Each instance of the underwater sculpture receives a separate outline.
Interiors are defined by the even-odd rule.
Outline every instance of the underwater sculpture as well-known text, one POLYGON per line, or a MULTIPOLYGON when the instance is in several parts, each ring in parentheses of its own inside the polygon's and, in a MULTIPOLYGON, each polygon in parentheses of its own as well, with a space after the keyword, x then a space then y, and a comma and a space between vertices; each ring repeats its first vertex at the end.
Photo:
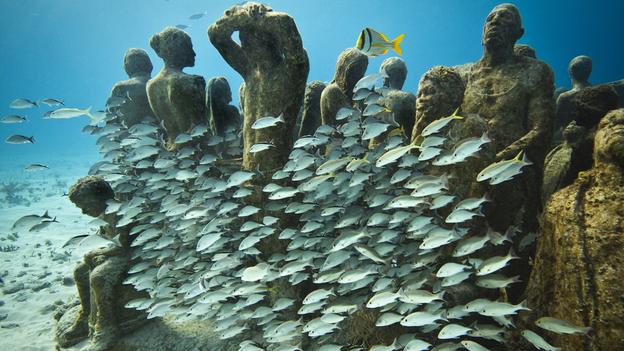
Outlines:
POLYGON ((459 74, 453 68, 442 66, 434 66, 424 73, 419 82, 416 103, 415 122, 411 137, 412 141, 420 135, 424 127, 435 120, 441 117, 450 116, 461 104, 465 90, 465 86, 459 74))
POLYGON ((147 82, 147 92, 150 104, 156 116, 163 122, 168 142, 171 144, 179 134, 187 132, 197 124, 206 123, 206 104, 205 92, 206 84, 203 77, 184 73, 182 68, 193 67, 195 63, 195 55, 190 36, 182 30, 168 26, 162 31, 152 36, 150 40, 150 45, 159 57, 163 59, 165 65, 157 76, 147 82))
POLYGON ((267 6, 257 3, 249 2, 241 6, 236 5, 225 11, 224 15, 208 27, 208 35, 211 42, 229 65, 243 77, 245 84, 243 105, 243 144, 244 148, 243 161, 243 168, 247 170, 274 170, 284 164, 291 149, 295 123, 303 98, 309 67, 308 57, 293 19, 287 14, 273 11, 267 6), (265 117, 276 117, 283 116, 284 122, 270 128, 253 129, 252 125, 259 119, 265 117), (260 153, 250 153, 249 149, 255 144, 272 142, 276 146, 260 153), (239 31, 240 45, 232 39, 232 33, 239 31))
POLYGON ((75 316, 70 309, 66 314, 70 325, 59 323, 57 331, 57 339, 60 346, 68 347, 89 336, 90 344, 81 350, 88 351, 102 351, 109 350, 121 335, 141 325, 145 318, 142 312, 123 308, 126 302, 140 295, 130 287, 121 284, 128 270, 130 259, 128 227, 117 227, 116 214, 105 214, 107 202, 114 199, 115 194, 112 188, 102 177, 88 176, 80 179, 69 189, 69 198, 84 214, 102 219, 108 224, 99 228, 99 235, 110 240, 117 238, 121 246, 96 249, 87 253, 84 257, 84 262, 79 263, 74 272, 74 276, 80 300, 80 306, 75 316))
POLYGON ((581 173, 573 183, 552 195, 545 207, 543 229, 538 241, 534 267, 527 290, 529 305, 542 314, 569 320, 574 324, 593 328, 588 339, 570 335, 566 337, 553 335, 563 350, 624 350, 624 304, 622 298, 624 294, 624 263, 622 253, 624 246, 624 141, 624 108, 609 112, 600 122, 594 141, 594 166, 589 170, 581 173))
POLYGON ((574 107, 572 104, 572 100, 576 93, 582 89, 591 86, 591 84, 588 80, 592 70, 592 61, 590 57, 584 55, 580 55, 571 60, 568 66, 568 73, 572 84, 572 88, 562 93, 557 97, 556 104, 556 110, 554 130, 554 135, 555 143, 561 140, 562 130, 574 119, 572 115, 574 107))
POLYGON ((496 207, 486 208, 488 222, 494 229, 503 230, 513 223, 518 212, 523 209, 523 217, 524 227, 534 230, 537 226, 536 218, 539 207, 539 187, 541 183, 541 169, 547 149, 550 144, 554 114, 553 94, 554 90, 552 69, 542 61, 514 54, 514 44, 524 33, 519 10, 512 4, 503 4, 495 7, 487 17, 483 28, 482 43, 484 50, 483 56, 472 66, 467 77, 466 88, 461 110, 464 114, 474 113, 481 116, 488 123, 487 134, 492 141, 488 146, 495 154, 495 160, 511 159, 523 151, 534 166, 519 179, 503 185, 490 194, 496 203, 496 207))
POLYGON ((321 114, 322 124, 336 125, 335 115, 341 107, 353 107, 353 90, 356 84, 364 75, 368 66, 368 57, 358 49, 354 48, 348 48, 339 55, 334 76, 331 82, 323 91, 321 95, 321 114))
POLYGON ((570 116, 573 120, 563 131, 564 142, 553 149, 547 156, 545 160, 543 179, 542 202, 545 203, 549 196, 556 191, 572 183, 576 179, 578 172, 590 169, 594 163, 593 156, 594 135, 599 121, 610 111, 618 108, 618 95, 610 85, 599 85, 584 88, 575 93, 570 102, 570 116))
POLYGON ((393 113, 395 121, 403 128, 408 139, 411 139, 412 130, 415 123, 415 118, 416 96, 409 92, 402 91, 403 85, 407 76, 407 67, 405 63, 402 59, 395 57, 384 59, 379 71, 383 71, 388 75, 384 79, 383 85, 390 89, 384 97, 384 105, 393 113))
POLYGON ((526 44, 515 44, 514 47, 514 54, 517 55, 528 57, 536 59, 536 53, 534 49, 530 46, 526 44))
POLYGON ((238 109, 234 106, 229 104, 232 100, 231 91, 228 81, 223 77, 214 77, 208 81, 206 93, 206 104, 208 112, 208 117, 213 134, 223 135, 227 129, 236 130, 240 130, 242 122, 238 109))
POLYGON ((320 104, 322 91, 326 88, 326 84, 321 81, 316 80, 309 83, 306 88, 300 126, 299 131, 297 136, 300 138, 304 136, 313 134, 321 124, 321 109, 320 104))
POLYGON ((144 49, 131 48, 126 51, 124 58, 124 68, 129 78, 128 80, 120 81, 113 86, 110 96, 119 98, 124 101, 121 105, 117 107, 121 120, 129 127, 140 122, 146 116, 153 116, 154 114, 149 103, 146 90, 146 85, 150 78, 153 67, 150 59, 147 53, 144 49))

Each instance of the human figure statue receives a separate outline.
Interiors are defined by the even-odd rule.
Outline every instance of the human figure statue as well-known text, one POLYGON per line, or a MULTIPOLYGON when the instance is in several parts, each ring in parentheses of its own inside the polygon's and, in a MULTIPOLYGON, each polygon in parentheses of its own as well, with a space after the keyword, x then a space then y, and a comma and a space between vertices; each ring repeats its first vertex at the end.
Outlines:
POLYGON ((554 130, 554 134, 555 142, 560 141, 562 131, 573 119, 572 115, 574 107, 572 104, 573 97, 582 89, 591 86, 589 79, 592 69, 592 61, 590 57, 584 55, 580 55, 572 59, 568 66, 568 71, 572 84, 572 88, 567 91, 560 94, 556 101, 556 114, 554 130))
POLYGON ((534 59, 538 58, 536 56, 536 51, 530 46, 526 44, 515 44, 514 47, 514 53, 517 55, 529 57, 534 59))
POLYGON ((401 58, 395 57, 391 57, 384 60, 379 71, 385 71, 387 76, 384 80, 383 86, 390 89, 384 97, 384 103, 385 107, 392 111, 395 120, 403 129, 408 140, 411 139, 411 135, 415 120, 415 116, 416 96, 409 92, 402 91, 403 85, 407 76, 407 67, 405 63, 401 58))
POLYGON ((451 115, 461 104, 464 95, 465 87, 461 77, 453 68, 442 66, 435 66, 424 73, 419 82, 417 96, 415 104, 415 123, 410 138, 413 142, 427 125, 437 119, 451 115))
POLYGON ((99 235, 109 239, 117 239, 120 245, 93 250, 87 253, 73 272, 81 305, 73 322, 67 329, 57 329, 57 338, 60 346, 67 347, 89 337, 91 342, 81 351, 109 351, 123 334, 142 324, 145 318, 143 313, 123 307, 130 299, 140 296, 130 287, 121 285, 130 263, 130 240, 128 227, 117 228, 115 214, 105 214, 108 200, 113 199, 115 195, 113 190, 103 178, 96 176, 88 176, 80 179, 69 189, 69 199, 87 215, 102 219, 108 224, 99 228, 99 235))
POLYGON ((339 55, 336 65, 336 70, 332 81, 323 91, 321 95, 321 118, 322 124, 336 125, 335 115, 341 107, 353 107, 353 90, 356 84, 364 75, 368 66, 368 57, 358 49, 354 48, 348 48, 339 55))
POLYGON ((313 135, 317 129, 321 124, 321 108, 320 104, 322 91, 326 88, 326 84, 321 81, 316 80, 311 82, 307 85, 304 97, 304 102, 301 120, 301 124, 298 133, 298 137, 300 138, 307 135, 313 135))
POLYGON ((153 116, 154 114, 149 103, 146 90, 146 84, 151 77, 151 73, 153 68, 151 61, 146 51, 142 49, 132 48, 126 51, 124 58, 124 68, 129 78, 130 79, 118 82, 113 86, 110 96, 125 99, 125 103, 114 109, 117 114, 127 127, 129 127, 142 121, 145 116, 153 116))
POLYGON ((487 122, 487 134, 492 141, 486 147, 496 155, 489 162, 513 158, 522 150, 534 165, 523 170, 523 174, 512 181, 500 184, 493 188, 490 193, 496 206, 486 206, 486 218, 493 229, 505 231, 515 221, 518 213, 523 213, 522 222, 526 228, 534 229, 537 225, 536 219, 539 208, 539 188, 541 184, 541 167, 551 139, 554 110, 553 94, 554 90, 552 69, 542 61, 521 55, 514 54, 514 43, 524 34, 519 11, 513 4, 502 4, 494 7, 487 17, 483 28, 482 43, 484 50, 483 56, 472 66, 467 78, 465 94, 460 110, 464 114, 477 114, 487 122))
POLYGON ((224 15, 208 27, 208 35, 211 42, 229 65, 243 77, 245 84, 243 104, 244 108, 243 137, 244 150, 243 159, 243 169, 265 171, 277 169, 286 162, 291 149, 295 123, 302 102, 309 69, 309 61, 293 18, 284 13, 274 12, 270 7, 252 2, 248 2, 243 5, 236 5, 226 10, 224 15), (265 117, 278 117, 282 115, 285 122, 261 129, 251 129, 252 125, 259 119, 265 117), (258 143, 267 143, 272 140, 276 147, 257 153, 249 153, 251 146, 258 143), (240 46, 231 36, 237 30, 239 34, 240 46))
POLYGON ((150 40, 150 45, 159 57, 163 58, 164 66, 157 76, 147 82, 147 92, 150 104, 155 114, 163 123, 166 130, 167 140, 170 147, 178 134, 187 132, 197 124, 207 124, 206 116, 205 93, 206 84, 204 78, 200 76, 187 74, 182 71, 186 67, 193 67, 195 63, 195 55, 190 36, 182 30, 168 26, 162 31, 152 36, 150 40))
POLYGON ((208 117, 213 134, 224 135, 227 130, 240 130, 242 122, 238 109, 234 106, 230 104, 232 97, 230 86, 225 77, 214 77, 208 81, 206 93, 206 104, 208 112, 208 117))
POLYGON ((527 292, 528 306, 534 310, 536 316, 550 316, 565 320, 577 326, 591 327, 590 336, 549 334, 555 339, 551 341, 563 350, 624 350, 624 320, 621 313, 624 309, 624 283, 624 256, 620 254, 624 248, 624 217, 623 213, 624 193, 624 109, 617 109, 610 112, 600 120, 593 144, 594 165, 591 169, 580 173, 573 183, 553 194, 545 206, 542 229, 537 241, 537 250, 527 292))

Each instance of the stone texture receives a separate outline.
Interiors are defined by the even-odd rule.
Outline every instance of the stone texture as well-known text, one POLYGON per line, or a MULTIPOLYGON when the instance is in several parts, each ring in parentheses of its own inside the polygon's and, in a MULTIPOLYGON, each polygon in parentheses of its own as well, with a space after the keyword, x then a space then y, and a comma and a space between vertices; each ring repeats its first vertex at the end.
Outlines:
POLYGON ((226 130, 240 130, 242 122, 238 109, 229 103, 232 101, 232 95, 229 83, 224 77, 214 77, 208 81, 206 93, 206 103, 208 114, 208 118, 213 134, 223 135, 226 130))
POLYGON ((534 267, 527 291, 529 304, 536 312, 537 316, 551 316, 567 320, 576 325, 593 327, 589 337, 551 335, 553 342, 564 350, 624 350, 624 284, 624 257, 621 253, 624 248, 624 142, 624 109, 609 112, 601 122, 595 139, 594 150, 595 165, 591 170, 581 173, 574 183, 554 194, 545 207, 543 229, 539 238, 534 267))
POLYGON ((298 138, 308 135, 313 135, 316 130, 321 124, 321 107, 320 103, 321 99, 321 95, 326 86, 322 81, 315 80, 309 83, 306 88, 302 113, 300 126, 298 134, 298 138))
POLYGON ((368 66, 368 57, 359 50, 354 48, 350 48, 343 51, 339 56, 336 65, 336 70, 332 81, 323 91, 321 97, 321 112, 322 124, 336 125, 335 116, 338 110, 343 107, 352 107, 353 103, 352 99, 353 95, 353 89, 358 81, 363 77, 368 66))
POLYGON ((87 176, 79 179, 75 184, 71 186, 68 193, 69 199, 81 209, 83 213, 93 217, 98 217, 106 210, 106 201, 110 199, 114 198, 114 192, 110 185, 101 177, 97 176, 87 176))
POLYGON ((121 116, 121 120, 129 127, 139 122, 146 116, 153 116, 154 112, 152 110, 147 96, 146 85, 151 76, 153 67, 150 59, 148 55, 143 49, 131 48, 126 51, 124 58, 124 68, 129 78, 128 80, 120 81, 113 86, 110 96, 124 98, 128 100, 115 111, 121 116))
POLYGON ((209 39, 230 66, 242 76, 245 82, 244 97, 242 105, 244 107, 243 140, 244 147, 243 168, 249 170, 274 170, 285 163, 291 150, 295 123, 303 98, 309 67, 308 57, 293 18, 282 12, 273 12, 271 8, 257 3, 250 2, 241 6, 236 5, 225 11, 225 14, 209 27, 208 32, 209 39), (278 117, 282 113, 286 122, 274 127, 255 130, 250 128, 257 119, 268 116, 278 117), (255 143, 265 143, 272 140, 276 147, 261 153, 252 154, 247 151, 255 143), (232 39, 232 33, 239 32, 240 45, 232 39))
POLYGON ((155 114, 164 124, 167 136, 167 141, 171 144, 178 134, 189 131, 195 125, 207 122, 206 117, 205 92, 206 84, 204 78, 200 76, 187 74, 182 71, 184 67, 193 67, 195 63, 195 55, 189 35, 180 29, 169 27, 151 37, 150 45, 159 57, 163 58, 164 66, 157 76, 147 82, 147 92, 150 104, 155 114))
POLYGON ((558 95, 556 99, 556 110, 554 126, 554 143, 557 144, 562 141, 562 131, 574 118, 572 115, 574 108, 572 100, 577 93, 582 89, 591 86, 589 79, 592 69, 592 61, 590 57, 584 55, 580 55, 571 60, 568 66, 568 73, 572 84, 572 88, 558 95))

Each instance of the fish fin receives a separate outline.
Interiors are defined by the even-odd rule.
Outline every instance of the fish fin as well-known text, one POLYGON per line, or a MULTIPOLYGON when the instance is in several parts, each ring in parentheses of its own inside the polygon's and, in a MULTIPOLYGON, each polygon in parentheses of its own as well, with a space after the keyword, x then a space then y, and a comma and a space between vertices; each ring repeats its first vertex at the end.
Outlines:
POLYGON ((278 116, 278 119, 283 123, 285 123, 285 120, 283 112, 278 116))
POLYGON ((392 41, 393 46, 392 49, 398 54, 402 56, 403 51, 401 47, 400 48, 400 44, 404 38, 405 34, 402 34, 393 40, 392 41))
POLYGON ((87 115, 92 121, 97 123, 98 121, 98 120, 95 116, 90 113, 92 107, 91 106, 86 109, 85 110, 85 115, 87 115))
POLYGON ((34 144, 35 143, 35 139, 34 136, 29 137, 31 138, 27 138, 30 142, 34 144))
POLYGON ((40 217, 45 218, 51 218, 49 215, 48 210, 44 211, 46 212, 40 217))
POLYGON ((520 150, 516 156, 513 160, 517 161, 521 161, 522 158, 523 160, 524 150, 520 150))
POLYGON ((481 137, 481 141, 485 142, 483 143, 488 143, 492 141, 487 134, 487 132, 484 132, 481 137))

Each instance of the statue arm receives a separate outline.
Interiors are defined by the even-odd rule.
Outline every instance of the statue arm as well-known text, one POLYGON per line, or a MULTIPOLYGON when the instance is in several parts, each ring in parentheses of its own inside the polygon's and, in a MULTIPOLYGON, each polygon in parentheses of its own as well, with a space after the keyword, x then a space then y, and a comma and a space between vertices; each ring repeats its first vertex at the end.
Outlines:
POLYGON ((274 34, 278 38, 281 49, 287 64, 292 65, 308 65, 308 58, 296 25, 292 17, 282 13, 269 13, 265 15, 262 25, 262 28, 267 31, 274 34))
POLYGON ((209 26, 208 30, 208 34, 210 41, 219 52, 228 64, 242 76, 245 78, 250 70, 250 64, 244 50, 232 39, 232 35, 235 31, 239 31, 243 26, 245 17, 249 17, 245 11, 240 10, 239 6, 233 7, 233 9, 214 23, 209 26))
POLYGON ((555 110, 553 97, 554 87, 553 74, 551 69, 546 64, 542 64, 542 69, 536 72, 540 78, 533 89, 533 94, 528 104, 527 111, 527 133, 501 151, 496 156, 497 159, 508 159, 514 157, 521 150, 526 150, 528 157, 534 161, 541 162, 545 156, 544 153, 551 141, 555 110))

